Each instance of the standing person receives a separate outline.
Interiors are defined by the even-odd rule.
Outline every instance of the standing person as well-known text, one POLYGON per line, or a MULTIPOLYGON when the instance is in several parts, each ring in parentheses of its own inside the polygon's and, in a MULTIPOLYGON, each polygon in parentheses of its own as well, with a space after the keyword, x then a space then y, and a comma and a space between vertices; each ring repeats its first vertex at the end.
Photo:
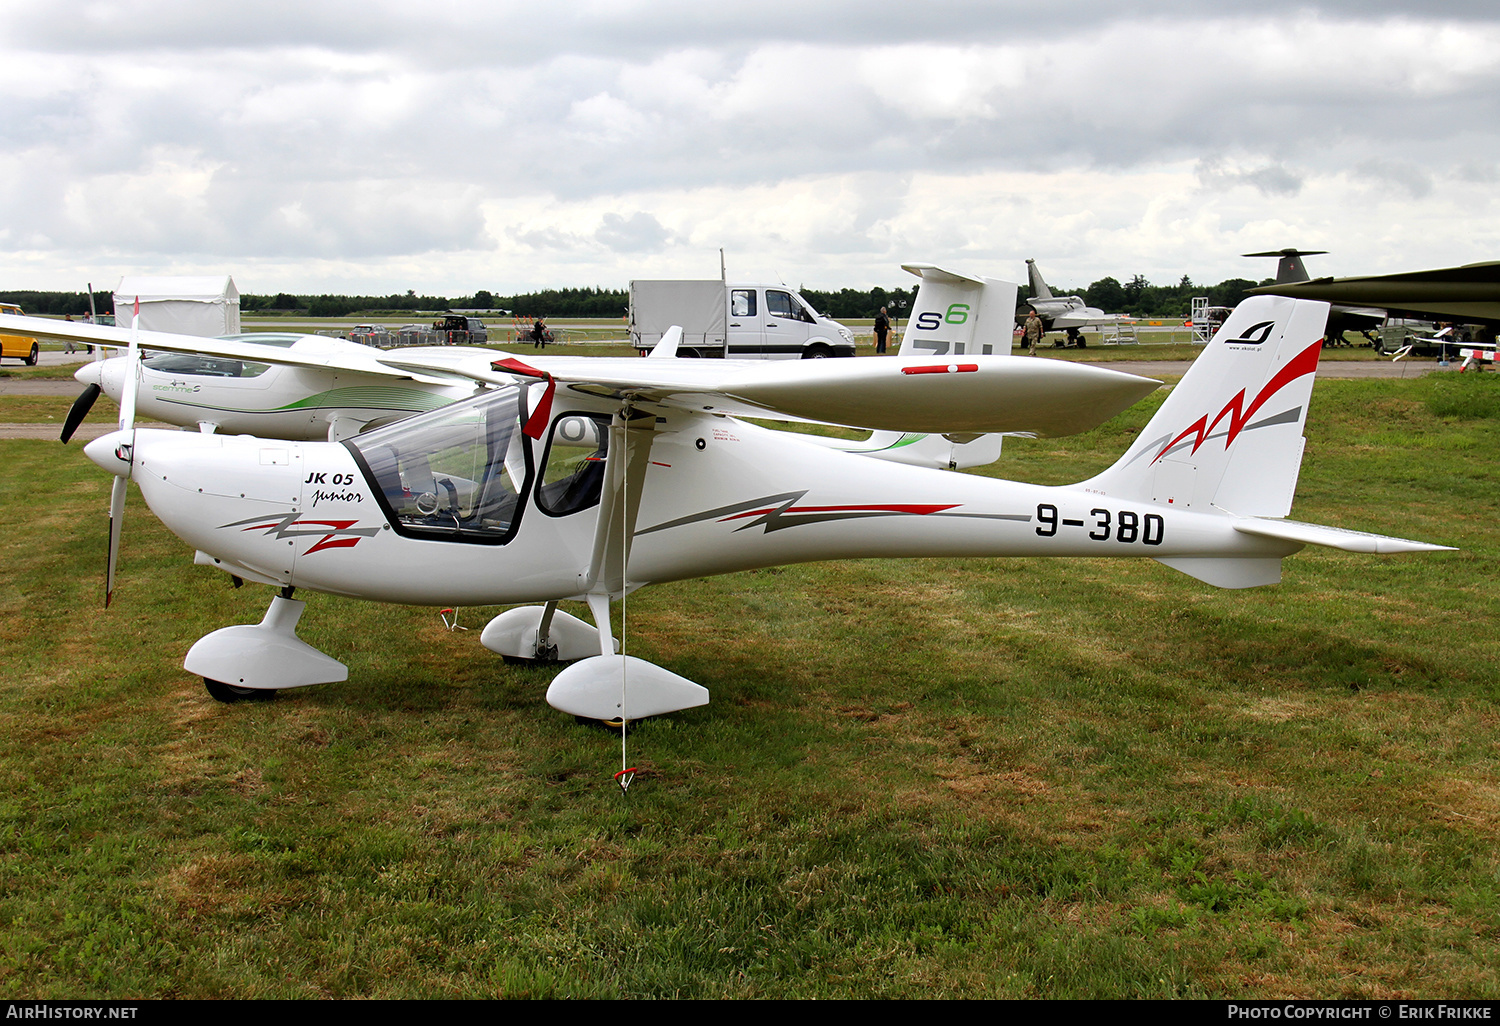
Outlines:
POLYGON ((874 329, 876 344, 875 353, 880 354, 885 354, 891 326, 886 307, 882 306, 874 322, 874 329))
POLYGON ((534 345, 534 348, 539 348, 544 349, 546 342, 546 328, 543 316, 539 315, 534 322, 531 333, 534 345))
POLYGON ((1044 327, 1042 322, 1034 308, 1029 308, 1028 316, 1025 322, 1023 337, 1029 355, 1035 356, 1036 347, 1040 344, 1044 334, 1044 327))

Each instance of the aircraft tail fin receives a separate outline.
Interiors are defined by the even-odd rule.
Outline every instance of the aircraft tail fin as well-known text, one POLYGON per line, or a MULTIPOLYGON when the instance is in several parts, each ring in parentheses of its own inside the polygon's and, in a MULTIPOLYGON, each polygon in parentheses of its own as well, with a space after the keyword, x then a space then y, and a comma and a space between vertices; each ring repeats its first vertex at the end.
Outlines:
POLYGON ((667 331, 663 333, 660 339, 648 354, 648 358, 668 359, 676 357, 678 347, 682 339, 683 333, 681 326, 673 325, 667 331))
POLYGON ((1311 280, 1301 258, 1308 255, 1321 255, 1328 251, 1303 251, 1293 248, 1281 250, 1242 254, 1247 257, 1278 257, 1276 284, 1296 283, 1311 280))
POLYGON ((1290 510, 1305 443, 1302 435, 1328 311, 1328 304, 1266 296, 1246 299, 1232 313, 1127 452, 1114 466, 1078 487, 1124 499, 1175 508, 1225 512, 1247 517, 1284 517, 1290 510))
POLYGON ((922 279, 899 351, 903 355, 1008 355, 1012 350, 1017 284, 996 279, 971 277, 926 264, 909 264, 902 268, 922 279))
POLYGON ((1053 295, 1043 279, 1041 274, 1033 259, 1027 259, 1026 262, 1032 298, 1042 300, 1053 299, 1053 295))

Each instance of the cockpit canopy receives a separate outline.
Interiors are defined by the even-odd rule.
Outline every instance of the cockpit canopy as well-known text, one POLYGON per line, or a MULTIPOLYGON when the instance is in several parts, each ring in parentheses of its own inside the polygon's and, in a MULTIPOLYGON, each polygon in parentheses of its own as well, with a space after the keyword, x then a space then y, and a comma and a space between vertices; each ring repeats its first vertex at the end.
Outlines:
POLYGON ((568 516, 598 503, 607 453, 608 419, 595 414, 565 413, 554 420, 540 464, 534 457, 532 440, 521 431, 527 415, 524 388, 508 385, 419 417, 408 419, 346 440, 393 528, 405 536, 504 545, 515 533, 534 482, 538 507, 546 516, 568 516))

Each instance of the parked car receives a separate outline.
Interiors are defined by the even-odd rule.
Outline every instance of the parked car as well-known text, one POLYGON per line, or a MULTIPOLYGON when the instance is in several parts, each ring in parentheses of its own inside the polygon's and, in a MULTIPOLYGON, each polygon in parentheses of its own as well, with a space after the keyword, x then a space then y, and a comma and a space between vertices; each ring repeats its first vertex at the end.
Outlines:
MULTIPOLYGON (((36 366, 39 360, 39 345, 36 338, 20 334, 0 333, 0 358, 20 359, 28 366, 36 366)), ((24 316, 24 311, 17 305, 0 303, 0 314, 15 316, 24 316)))
POLYGON ((481 345, 488 342, 487 328, 480 318, 449 314, 438 318, 433 325, 433 331, 439 335, 440 344, 466 344, 481 345))

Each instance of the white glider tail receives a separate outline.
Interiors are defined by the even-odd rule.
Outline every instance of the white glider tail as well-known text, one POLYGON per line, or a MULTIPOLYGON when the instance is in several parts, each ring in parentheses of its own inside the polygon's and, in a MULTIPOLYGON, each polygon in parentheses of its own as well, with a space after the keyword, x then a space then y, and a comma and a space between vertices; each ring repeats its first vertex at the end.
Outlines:
MULTIPOLYGON (((1239 305, 1123 457, 1105 472, 1076 486, 1080 490, 1124 501, 1234 516, 1234 531, 1255 537, 1369 553, 1436 551, 1446 547, 1385 536, 1281 519, 1291 508, 1306 440, 1303 435, 1327 314, 1326 303, 1261 302, 1272 297, 1252 297, 1239 305)), ((1280 558, 1205 556, 1161 557, 1160 562, 1216 586, 1234 588, 1274 583, 1280 579, 1280 558)))
POLYGON ((1009 355, 1012 349, 1018 288, 1015 283, 989 278, 977 278, 945 270, 929 264, 908 264, 901 267, 922 280, 899 351, 901 355, 1009 355))
POLYGON ((1320 350, 1326 305, 1246 302, 1236 309, 1124 456, 1112 467, 1082 486, 1113 497, 1199 511, 1216 510, 1247 516, 1283 517, 1289 512, 1303 454, 1303 430, 1320 350))

